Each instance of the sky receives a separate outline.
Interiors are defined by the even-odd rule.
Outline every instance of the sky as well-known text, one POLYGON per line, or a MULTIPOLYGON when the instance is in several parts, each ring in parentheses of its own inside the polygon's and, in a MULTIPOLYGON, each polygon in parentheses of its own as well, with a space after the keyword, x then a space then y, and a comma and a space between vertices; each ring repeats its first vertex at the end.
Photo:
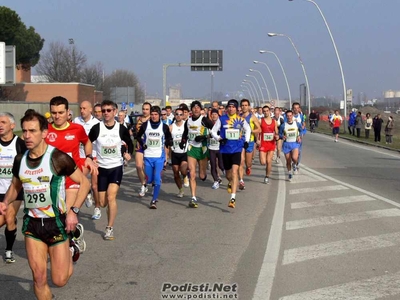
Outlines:
MULTIPOLYGON (((276 98, 273 83, 265 66, 252 63, 257 60, 267 63, 275 79, 280 99, 288 98, 288 93, 283 74, 275 57, 270 54, 259 54, 260 49, 272 51, 278 55, 285 69, 293 99, 299 97, 299 85, 306 82, 296 52, 286 37, 268 37, 267 32, 283 33, 291 37, 300 54, 307 73, 311 94, 315 97, 325 96, 342 98, 343 90, 342 79, 334 48, 320 13, 314 5, 304 0, 204 0, 200 1, 186 0, 151 0, 143 1, 121 0, 108 1, 102 0, 37 0, 33 1, 19 0, 3 0, 0 5, 6 6, 16 11, 27 26, 33 26, 46 41, 43 51, 52 40, 68 43, 68 38, 73 38, 77 47, 87 55, 89 62, 101 61, 107 74, 119 68, 134 72, 148 95, 162 97, 162 74, 163 64, 190 63, 190 50, 223 50, 223 71, 215 72, 214 89, 230 96, 237 91, 242 90, 241 85, 246 74, 255 75, 263 88, 263 80, 257 72, 249 73, 250 68, 259 70, 263 75, 272 97, 276 98)), ((385 90, 400 90, 400 41, 398 37, 400 6, 400 0, 315 0, 324 14, 332 32, 342 63, 347 89, 352 89, 355 96, 362 91, 369 98, 380 97, 385 90)), ((201 97, 211 93, 211 72, 190 71, 190 67, 169 67, 167 75, 167 86, 180 85, 184 97, 201 97)))

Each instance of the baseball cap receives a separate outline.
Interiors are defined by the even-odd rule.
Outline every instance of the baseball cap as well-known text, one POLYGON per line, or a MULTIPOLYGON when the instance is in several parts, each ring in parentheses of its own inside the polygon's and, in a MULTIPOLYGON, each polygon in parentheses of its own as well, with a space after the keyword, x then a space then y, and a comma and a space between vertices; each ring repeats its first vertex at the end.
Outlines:
POLYGON ((229 100, 226 106, 227 107, 231 105, 235 106, 237 110, 239 105, 237 100, 233 99, 230 100, 229 100))

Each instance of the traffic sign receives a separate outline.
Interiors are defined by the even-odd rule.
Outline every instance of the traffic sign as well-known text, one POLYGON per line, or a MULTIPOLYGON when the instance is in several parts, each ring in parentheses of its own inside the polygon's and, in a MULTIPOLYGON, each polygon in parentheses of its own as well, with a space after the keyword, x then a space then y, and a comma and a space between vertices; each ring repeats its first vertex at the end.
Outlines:
POLYGON ((223 50, 191 50, 191 71, 223 71, 223 50))
POLYGON ((134 107, 134 103, 132 102, 129 103, 130 108, 133 108, 134 107))
POLYGON ((124 102, 121 103, 121 108, 122 110, 126 110, 126 103, 124 102))

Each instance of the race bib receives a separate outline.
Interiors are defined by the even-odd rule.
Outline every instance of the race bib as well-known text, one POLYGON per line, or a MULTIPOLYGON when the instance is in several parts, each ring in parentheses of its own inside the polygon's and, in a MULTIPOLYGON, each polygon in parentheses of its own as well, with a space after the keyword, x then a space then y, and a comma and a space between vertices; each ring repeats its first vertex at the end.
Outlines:
POLYGON ((181 139, 174 139, 173 142, 173 147, 175 148, 179 148, 179 144, 181 141, 181 139))
POLYGON ((148 139, 146 143, 149 148, 159 148, 161 143, 161 140, 158 138, 154 138, 152 139, 148 139))
POLYGON ((29 185, 31 186, 25 187, 24 188, 24 193, 25 207, 29 209, 32 209, 46 207, 53 204, 52 203, 52 202, 50 194, 50 187, 45 185, 33 186, 29 185))
POLYGON ((215 146, 219 144, 219 141, 216 140, 212 138, 211 140, 210 138, 210 144, 211 146, 215 146))
POLYGON ((12 170, 12 164, 0 164, 0 179, 11 179, 13 177, 12 170))
POLYGON ((240 136, 240 130, 238 129, 227 129, 225 133, 226 138, 229 140, 239 140, 240 136))
POLYGON ((118 155, 118 153, 117 146, 102 146, 101 149, 102 156, 107 157, 113 157, 118 155))
POLYGON ((264 133, 263 136, 263 141, 272 141, 274 138, 274 133, 264 133))
POLYGON ((188 137, 189 140, 193 141, 197 135, 199 133, 195 132, 189 132, 188 137))

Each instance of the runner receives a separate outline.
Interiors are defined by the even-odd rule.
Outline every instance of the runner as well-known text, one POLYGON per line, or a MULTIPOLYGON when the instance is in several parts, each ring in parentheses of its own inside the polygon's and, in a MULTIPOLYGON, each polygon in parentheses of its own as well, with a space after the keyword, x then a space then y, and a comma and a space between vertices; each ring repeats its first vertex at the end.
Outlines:
POLYGON ((272 160, 273 156, 276 146, 276 142, 279 138, 277 122, 274 118, 271 118, 270 110, 268 106, 264 106, 262 109, 264 116, 261 120, 261 128, 260 137, 257 142, 257 144, 259 147, 259 154, 260 164, 266 166, 266 175, 264 179, 264 183, 267 184, 269 183, 269 178, 271 173, 272 165, 272 160))
MULTIPOLYGON (((93 110, 92 105, 89 101, 83 101, 80 105, 80 116, 76 117, 73 121, 74 123, 82 125, 85 131, 86 135, 88 135, 92 127, 96 124, 101 122, 91 114, 93 110)), ((99 206, 98 193, 97 180, 97 176, 91 176, 91 185, 92 193, 89 193, 85 200, 85 204, 89 209, 93 204, 93 200, 94 198, 95 206, 94 213, 92 219, 98 220, 101 216, 101 212, 99 206)), ((84 146, 80 144, 79 154, 81 159, 85 159, 86 158, 84 146)), ((95 161, 96 159, 96 151, 92 149, 92 156, 95 161)), ((100 110, 101 112, 101 105, 100 110)))
MULTIPOLYGON (((222 157, 222 156, 220 152, 220 146, 219 141, 215 139, 211 136, 209 140, 209 147, 208 145, 210 157, 209 159, 211 168, 211 173, 213 177, 214 181, 213 186, 212 184, 212 189, 217 189, 219 188, 222 181, 222 180, 219 174, 218 175, 218 170, 217 165, 224 174, 225 172, 223 164, 222 157)), ((219 119, 218 109, 212 109, 210 115, 211 121, 212 121, 214 125, 219 119)))
POLYGON ((329 120, 333 126, 332 132, 335 138, 334 142, 338 142, 340 127, 342 123, 342 118, 339 114, 339 111, 337 110, 335 110, 334 115, 333 114, 330 120, 329 120))
POLYGON ((238 100, 232 99, 228 101, 226 109, 227 113, 219 118, 219 120, 214 125, 211 133, 212 137, 220 141, 220 150, 226 175, 228 182, 227 192, 231 194, 228 207, 235 208, 236 204, 236 193, 238 185, 238 176, 239 168, 241 164, 242 150, 248 148, 251 133, 251 129, 245 118, 238 115, 238 100))
MULTIPOLYGON (((273 119, 275 120, 277 124, 278 131, 279 133, 280 125, 284 123, 284 119, 282 116, 282 109, 278 107, 276 107, 275 106, 273 119)), ((282 145, 283 141, 278 134, 278 138, 276 141, 276 163, 279 163, 280 161, 280 156, 282 149, 282 145)))
MULTIPOLYGON (((97 167, 93 161, 92 150, 92 145, 84 129, 81 125, 68 122, 68 116, 70 111, 68 107, 68 100, 60 96, 50 99, 50 109, 53 119, 53 124, 49 124, 47 132, 46 143, 66 153, 72 157, 76 164, 81 170, 86 177, 90 172, 92 176, 97 176, 98 172, 97 167), (84 152, 86 159, 81 159, 79 151, 81 142, 84 146, 84 152)), ((79 185, 68 177, 66 179, 66 200, 68 204, 75 199, 78 191, 79 185)))
MULTIPOLYGON (((182 109, 183 113, 183 121, 186 122, 188 120, 189 116, 189 109, 187 105, 183 103, 179 105, 179 108, 182 109)), ((189 179, 186 171, 186 176, 183 177, 183 186, 186 188, 188 188, 190 184, 189 183, 189 179)))
POLYGON ((240 103, 242 110, 241 117, 245 118, 251 129, 250 141, 247 149, 243 149, 242 152, 241 165, 239 169, 239 189, 244 191, 245 187, 244 179, 244 168, 246 164, 246 175, 251 175, 251 171, 253 155, 253 151, 255 142, 255 137, 260 131, 260 124, 258 119, 255 115, 250 112, 251 107, 250 106, 250 101, 247 99, 242 99, 240 103))
POLYGON ((103 116, 103 121, 93 126, 89 133, 89 137, 90 141, 94 142, 99 169, 98 180, 98 187, 100 207, 107 207, 108 223, 105 230, 104 240, 114 240, 114 225, 117 214, 117 201, 116 197, 123 177, 123 159, 130 161, 133 150, 133 145, 127 128, 116 121, 114 117, 116 109, 116 103, 105 99, 101 104, 103 116), (123 141, 127 147, 127 152, 121 153, 122 143, 123 141))
POLYGON ((207 177, 207 172, 208 154, 207 141, 208 129, 211 130, 214 124, 207 118, 201 115, 202 103, 196 100, 191 103, 192 116, 186 121, 185 128, 180 146, 183 150, 188 142, 188 149, 187 153, 188 159, 190 187, 191 191, 191 199, 188 207, 197 208, 198 204, 196 196, 196 190, 197 186, 196 181, 196 171, 197 163, 199 166, 199 176, 202 181, 205 181, 207 177))
POLYGON ((97 103, 94 107, 93 113, 95 118, 99 120, 100 121, 102 120, 102 116, 101 105, 100 103, 97 103))
MULTIPOLYGON (((135 161, 136 169, 139 180, 141 184, 141 186, 139 194, 140 197, 144 197, 146 192, 148 191, 148 189, 144 172, 144 161, 143 150, 144 149, 140 148, 141 143, 137 142, 136 141, 135 154, 135 161)), ((148 121, 150 117, 150 110, 152 106, 150 103, 146 102, 142 104, 142 113, 143 115, 137 118, 136 129, 137 133, 140 129, 142 124, 148 121)))
MULTIPOLYGON (((0 204, 0 215, 7 214, 7 210, 17 198, 19 193, 23 189, 25 194, 24 199, 25 213, 22 232, 25 236, 25 243, 28 262, 33 274, 34 292, 38 299, 53 299, 47 280, 48 266, 48 256, 50 256, 50 264, 52 281, 55 286, 65 286, 73 272, 73 262, 79 258, 80 253, 84 251, 82 240, 77 244, 73 239, 69 240, 69 233, 77 229, 79 208, 83 203, 90 188, 89 182, 76 165, 72 158, 51 146, 46 144, 45 139, 48 129, 48 123, 44 116, 34 112, 25 115, 21 120, 21 125, 25 142, 28 149, 24 155, 20 154, 15 158, 12 170, 13 177, 4 199, 0 204), (68 176, 80 186, 73 199, 65 200, 65 176, 68 176)), ((79 231, 82 237, 83 231, 79 231)))
POLYGON ((144 168, 147 180, 147 184, 154 183, 153 195, 150 204, 150 209, 156 209, 157 207, 158 198, 161 187, 161 175, 166 157, 166 153, 165 146, 171 146, 173 142, 169 128, 169 126, 163 123, 161 119, 161 110, 159 106, 153 106, 150 111, 150 118, 147 122, 143 123, 139 130, 136 138, 142 149, 144 149, 144 168))
POLYGON ((300 105, 297 101, 292 104, 293 116, 293 120, 296 122, 301 124, 300 139, 300 145, 298 151, 299 151, 297 163, 293 165, 293 172, 294 174, 298 174, 299 170, 299 166, 301 158, 302 146, 302 139, 304 135, 305 135, 307 131, 306 126, 306 122, 305 115, 302 113, 300 105))
POLYGON ((294 166, 298 163, 299 150, 301 142, 301 135, 302 125, 294 120, 292 111, 288 110, 286 113, 287 121, 281 125, 279 132, 279 136, 283 139, 283 145, 282 150, 285 155, 287 168, 288 172, 288 180, 291 181, 292 179, 292 163, 294 166))
POLYGON ((184 195, 183 186, 182 182, 181 175, 185 178, 187 175, 188 164, 187 163, 187 146, 182 149, 178 146, 181 142, 181 141, 184 130, 185 123, 183 120, 183 109, 177 108, 175 111, 175 122, 169 127, 172 136, 173 142, 171 157, 172 167, 174 176, 174 180, 179 190, 177 197, 182 198, 184 195))
MULTIPOLYGON (((16 155, 25 153, 27 149, 23 140, 14 134, 13 131, 15 127, 15 119, 13 115, 7 112, 2 112, 0 115, 0 143, 1 147, 0 152, 0 202, 3 201, 4 197, 13 177, 12 170, 14 159, 16 155)), ((14 254, 12 250, 16 239, 17 230, 16 226, 17 222, 16 216, 19 210, 23 196, 22 192, 18 194, 16 200, 8 208, 5 216, 1 215, 0 218, 0 228, 6 223, 6 227, 4 233, 6 241, 6 245, 4 259, 6 263, 11 263, 15 262, 14 254)))

